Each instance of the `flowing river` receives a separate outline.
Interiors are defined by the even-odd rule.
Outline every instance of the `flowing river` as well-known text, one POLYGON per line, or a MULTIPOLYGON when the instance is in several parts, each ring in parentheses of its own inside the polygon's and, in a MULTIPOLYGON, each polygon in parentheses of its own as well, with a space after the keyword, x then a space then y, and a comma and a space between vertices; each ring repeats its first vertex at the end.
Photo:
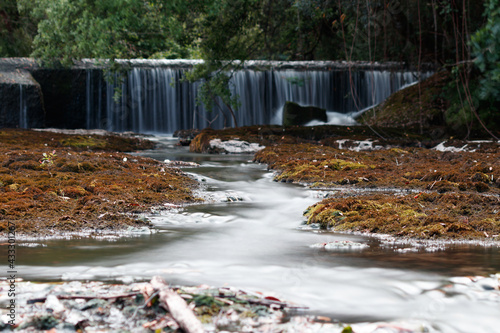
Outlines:
POLYGON ((139 234, 129 237, 78 238, 29 242, 18 248, 18 270, 25 280, 101 280, 130 282, 160 275, 173 284, 207 284, 217 286, 227 285, 251 290, 271 292, 277 297, 309 308, 311 312, 324 315, 345 322, 399 320, 427 322, 440 332, 500 332, 500 302, 498 294, 489 294, 488 278, 483 284, 470 286, 470 276, 500 273, 500 248, 493 246, 431 244, 427 245, 394 243, 386 239, 321 231, 304 226, 302 212, 310 205, 320 200, 323 192, 310 190, 298 185, 272 182, 272 173, 266 170, 266 166, 252 163, 252 155, 205 155, 189 153, 185 147, 176 147, 173 139, 159 136, 160 148, 140 154, 160 160, 180 160, 200 163, 198 167, 184 169, 202 182, 207 196, 213 199, 212 203, 159 211, 147 216, 160 230, 152 234, 139 234), (362 248, 341 248, 331 251, 310 246, 316 243, 348 241, 369 245, 362 248))

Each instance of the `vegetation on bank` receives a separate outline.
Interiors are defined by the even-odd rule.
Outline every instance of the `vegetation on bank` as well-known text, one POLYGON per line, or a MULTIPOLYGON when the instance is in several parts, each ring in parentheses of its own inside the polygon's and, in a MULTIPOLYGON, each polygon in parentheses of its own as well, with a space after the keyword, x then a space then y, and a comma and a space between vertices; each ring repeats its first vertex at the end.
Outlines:
POLYGON ((492 143, 491 147, 481 151, 454 153, 422 148, 407 147, 403 149, 395 147, 386 147, 375 141, 373 146, 376 150, 364 151, 354 151, 315 144, 284 144, 268 147, 255 154, 255 161, 268 164, 269 168, 280 172, 274 179, 278 181, 304 183, 318 188, 348 185, 353 185, 357 188, 396 188, 421 191, 432 190, 442 193, 449 192, 479 192, 500 193, 500 171, 498 167, 500 160, 497 143, 492 143))
POLYGON ((303 184, 315 189, 326 191, 325 199, 306 209, 305 214, 308 223, 318 224, 325 229, 391 234, 397 236, 425 239, 499 239, 500 231, 500 160, 499 143, 495 141, 469 142, 441 137, 434 139, 416 134, 407 129, 332 126, 302 127, 254 126, 235 129, 214 130, 205 129, 191 143, 191 151, 210 152, 210 139, 242 140, 268 146, 254 155, 254 162, 267 164, 269 169, 276 172, 275 181, 303 184), (386 136, 385 140, 376 135, 373 130, 386 136), (441 149, 430 149, 439 145, 441 149))
POLYGON ((457 239, 475 239, 488 238, 500 240, 500 204, 497 196, 486 196, 468 192, 451 192, 439 193, 429 191, 424 193, 414 194, 361 194, 357 196, 345 198, 339 197, 326 199, 308 208, 304 214, 307 219, 307 223, 317 223, 324 229, 330 228, 339 231, 388 234, 400 237, 409 237, 419 239, 436 239, 440 238, 457 239))
POLYGON ((333 190, 327 198, 308 208, 305 212, 307 223, 318 223, 321 227, 341 231, 377 233, 424 239, 447 238, 473 239, 482 238, 500 239, 500 202, 498 198, 500 191, 500 156, 497 143, 493 142, 483 148, 458 153, 420 148, 392 148, 357 152, 318 144, 278 145, 259 151, 255 156, 255 161, 268 164, 270 169, 278 171, 274 180, 306 184, 314 188, 333 190))
POLYGON ((481 88, 480 77, 477 73, 471 76, 468 86, 469 92, 473 90, 475 97, 467 100, 468 95, 456 74, 447 70, 441 70, 424 81, 401 90, 391 95, 381 104, 362 114, 357 120, 362 124, 371 126, 400 128, 410 130, 433 137, 453 136, 468 139, 489 137, 500 139, 500 112, 498 112, 498 103, 477 98, 481 88))
POLYGON ((9 223, 15 223, 17 232, 24 235, 44 236, 69 232, 88 232, 93 233, 125 231, 130 227, 150 227, 149 221, 138 218, 137 214, 150 211, 154 207, 164 207, 164 204, 179 204, 197 202, 191 190, 197 187, 197 183, 177 169, 168 167, 164 164, 155 160, 130 155, 122 152, 151 148, 153 144, 149 141, 112 135, 69 135, 57 133, 2 129, 0 135, 0 233, 7 232, 9 223))
POLYGON ((260 125, 235 128, 227 128, 220 130, 215 130, 207 128, 199 132, 195 137, 191 139, 189 130, 179 134, 180 139, 186 142, 190 142, 190 151, 200 153, 210 153, 210 141, 214 139, 219 139, 223 141, 234 140, 240 140, 252 143, 257 143, 264 146, 273 146, 281 144, 294 144, 309 143, 329 145, 338 147, 340 140, 345 140, 344 148, 348 148, 353 140, 364 140, 372 138, 377 133, 385 137, 384 142, 387 144, 393 144, 408 146, 421 145, 429 147, 437 143, 436 138, 432 138, 416 134, 409 129, 405 129, 385 127, 351 126, 342 126, 330 125, 305 127, 307 126, 293 126, 285 127, 273 125, 261 126, 260 125))

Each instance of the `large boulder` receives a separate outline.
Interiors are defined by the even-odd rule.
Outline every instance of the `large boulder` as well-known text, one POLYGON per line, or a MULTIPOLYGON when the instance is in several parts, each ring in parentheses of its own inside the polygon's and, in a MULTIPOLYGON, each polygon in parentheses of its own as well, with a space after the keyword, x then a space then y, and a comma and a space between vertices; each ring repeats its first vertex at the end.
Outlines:
POLYGON ((303 125, 313 120, 317 120, 327 122, 327 117, 326 110, 318 107, 312 106, 302 106, 298 104, 293 102, 287 101, 283 108, 283 126, 303 125))
POLYGON ((40 86, 28 71, 16 69, 10 70, 0 70, 0 127, 19 128, 43 127, 45 124, 45 114, 42 91, 40 86))

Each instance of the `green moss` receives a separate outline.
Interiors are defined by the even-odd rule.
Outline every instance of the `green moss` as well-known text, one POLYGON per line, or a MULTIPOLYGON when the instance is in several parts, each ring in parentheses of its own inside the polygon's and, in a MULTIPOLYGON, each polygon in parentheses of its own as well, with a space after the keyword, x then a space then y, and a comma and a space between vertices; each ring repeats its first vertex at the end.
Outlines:
POLYGON ((348 170, 361 169, 365 169, 369 167, 358 162, 353 162, 340 159, 329 159, 331 160, 326 160, 320 164, 320 167, 323 167, 328 168, 334 170, 348 170))
POLYGON ((342 231, 361 231, 375 233, 380 233, 419 238, 475 238, 498 234, 500 230, 500 224, 497 214, 500 204, 496 199, 472 194, 438 194, 434 193, 417 196, 396 197, 388 195, 365 195, 355 198, 338 198, 326 199, 308 208, 305 213, 308 223, 318 223, 323 228, 331 228, 342 231), (474 212, 464 216, 464 210, 468 207, 473 207, 474 212))
POLYGON ((447 107, 446 101, 441 95, 443 87, 450 81, 449 73, 445 71, 440 71, 421 83, 409 87, 393 94, 385 101, 371 110, 366 111, 358 120, 360 123, 378 126, 393 127, 414 128, 418 130, 421 122, 424 128, 430 128, 444 125, 444 113, 447 107))
POLYGON ((106 141, 102 138, 87 136, 76 136, 67 138, 60 140, 61 145, 68 147, 71 147, 79 149, 103 149, 106 145, 106 141))

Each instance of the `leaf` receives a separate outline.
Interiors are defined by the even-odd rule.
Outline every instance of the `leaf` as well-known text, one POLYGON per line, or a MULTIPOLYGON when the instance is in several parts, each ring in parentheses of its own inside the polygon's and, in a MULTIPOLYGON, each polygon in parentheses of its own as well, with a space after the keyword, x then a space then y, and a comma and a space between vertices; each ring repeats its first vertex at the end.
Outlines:
POLYGON ((282 301, 277 298, 272 296, 271 296, 267 296, 263 298, 265 299, 274 301, 282 303, 280 302, 282 301))

